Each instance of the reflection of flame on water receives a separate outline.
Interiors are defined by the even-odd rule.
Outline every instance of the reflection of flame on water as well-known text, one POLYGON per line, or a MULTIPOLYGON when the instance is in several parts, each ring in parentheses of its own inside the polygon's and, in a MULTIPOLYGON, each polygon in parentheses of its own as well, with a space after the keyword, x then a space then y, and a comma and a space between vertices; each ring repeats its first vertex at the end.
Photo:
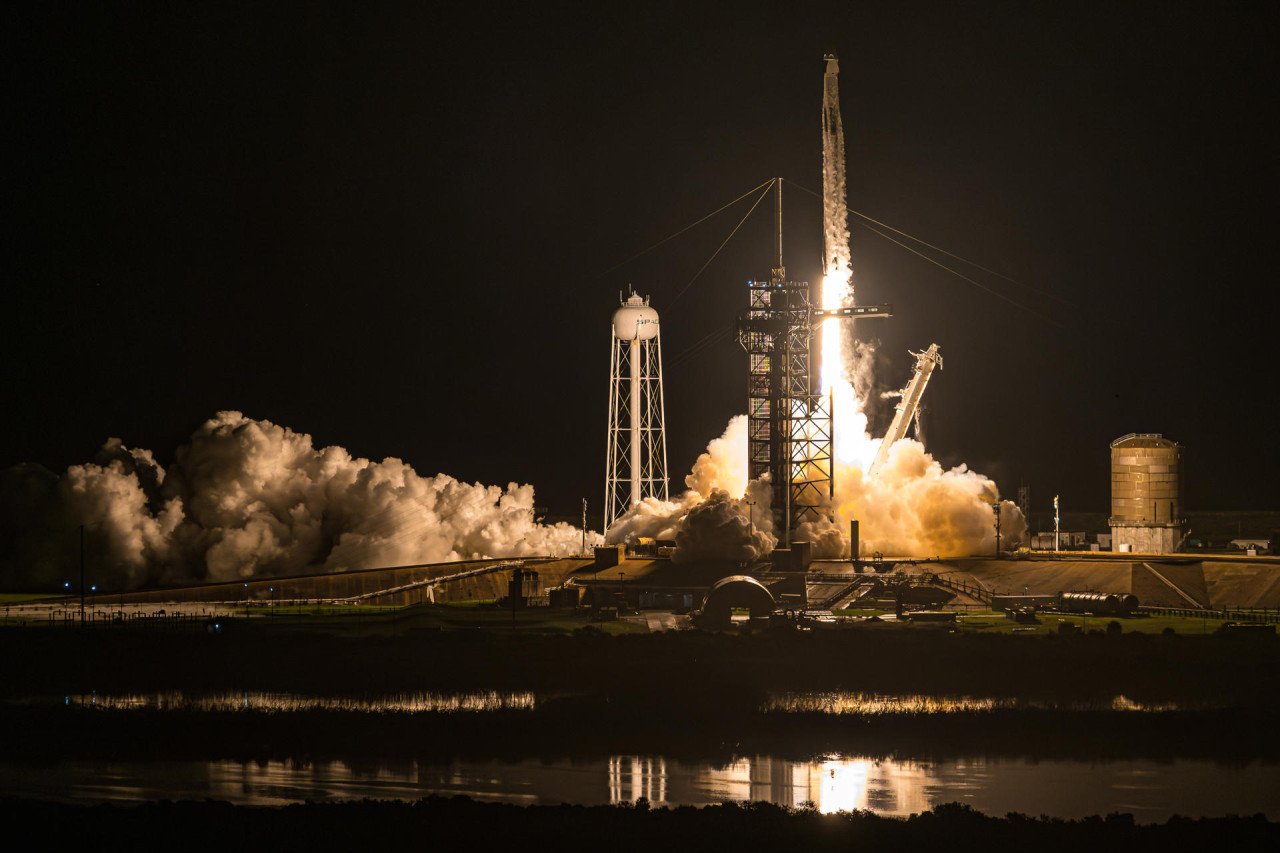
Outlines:
POLYGON ((848 812, 867 807, 867 786, 870 762, 866 760, 830 759, 813 768, 812 773, 817 779, 811 778, 810 785, 811 792, 816 790, 817 796, 813 800, 818 810, 825 815, 841 811, 848 812))
MULTIPOLYGON (((760 708, 767 713, 813 713, 837 715, 854 714, 874 716, 900 714, 947 714, 1004 710, 1050 710, 1142 712, 1173 712, 1189 708, 1186 703, 1162 702, 1138 702, 1121 695, 1106 699, 1059 702, 1005 697, 939 696, 911 694, 889 695, 868 693, 820 691, 802 692, 783 691, 770 694, 760 708)), ((1213 703, 1196 703, 1196 707, 1213 707, 1213 703)))

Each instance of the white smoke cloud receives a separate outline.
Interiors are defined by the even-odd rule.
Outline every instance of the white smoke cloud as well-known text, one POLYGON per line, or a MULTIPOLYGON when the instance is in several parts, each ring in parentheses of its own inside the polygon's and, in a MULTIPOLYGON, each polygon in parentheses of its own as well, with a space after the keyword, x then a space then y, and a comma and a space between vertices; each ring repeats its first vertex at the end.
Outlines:
MULTIPOLYGON (((857 429, 867 424, 851 394, 847 413, 837 433, 837 446, 844 434, 843 459, 836 459, 835 498, 822 508, 826 517, 798 525, 792 539, 811 541, 814 557, 845 558, 849 557, 849 522, 856 518, 860 524, 860 555, 881 554, 903 558, 952 557, 989 553, 994 549, 994 520, 991 506, 999 497, 995 482, 963 465, 946 470, 917 442, 907 438, 897 442, 876 478, 863 474, 880 442, 857 429)), ((620 518, 607 532, 608 543, 632 543, 642 536, 676 540, 678 547, 672 558, 678 562, 699 559, 726 559, 748 561, 765 558, 776 545, 770 510, 771 491, 768 476, 746 483, 746 417, 736 416, 694 465, 694 472, 685 479, 690 489, 674 501, 647 499, 620 518), (743 500, 732 497, 740 487, 745 493, 743 500)), ((1018 541, 1025 530, 1025 521, 1014 503, 1001 500, 1002 535, 1006 541, 1018 541)))
MULTIPOLYGON (((946 470, 914 440, 904 438, 893 445, 886 463, 875 478, 868 478, 857 465, 837 462, 834 517, 844 532, 843 556, 848 554, 847 530, 849 521, 856 518, 860 523, 860 549, 862 557, 878 552, 888 556, 917 557, 953 557, 991 553, 995 546, 993 504, 999 497, 995 482, 963 465, 946 470)), ((1001 500, 1002 534, 1006 541, 1018 541, 1025 530, 1025 521, 1014 503, 1001 500)))
MULTIPOLYGON (((582 548, 582 531, 568 524, 544 525, 534 521, 534 488, 513 483, 503 487, 462 483, 445 474, 424 478, 399 458, 377 462, 353 457, 341 447, 315 448, 309 435, 229 410, 204 423, 177 452, 175 462, 166 470, 157 465, 151 451, 126 448, 119 439, 109 439, 94 462, 70 467, 57 484, 61 505, 50 509, 71 525, 86 524, 99 547, 93 558, 132 586, 147 581, 190 579, 225 580, 317 570, 331 571, 478 558, 578 553, 582 548)), ((588 545, 600 542, 599 534, 588 533, 588 545)))
POLYGON ((639 537, 674 540, 677 544, 672 556, 675 562, 685 562, 698 559, 720 559, 749 562, 766 558, 775 546, 770 509, 771 493, 767 476, 753 481, 748 481, 747 448, 747 417, 740 415, 731 419, 723 435, 711 441, 706 452, 699 456, 685 480, 688 490, 673 500, 645 499, 618 518, 606 533, 606 543, 635 543, 639 537))
MULTIPOLYGON (((72 520, 92 528, 89 532, 103 544, 105 563, 125 572, 127 585, 136 585, 155 576, 154 568, 168 563, 173 557, 173 536, 183 518, 182 501, 178 497, 165 501, 158 512, 153 512, 141 482, 159 483, 150 452, 127 453, 125 458, 114 458, 104 464, 90 463, 70 467, 59 484, 59 491, 72 520), (126 459, 134 459, 143 463, 142 472, 126 459)), ((118 440, 112 440, 104 447, 102 456, 110 456, 123 449, 118 440)))
POLYGON ((711 441, 706 451, 698 457, 685 481, 687 488, 696 492, 705 498, 709 498, 713 490, 719 489, 735 496, 741 496, 747 489, 749 474, 746 449, 747 445, 748 421, 746 415, 737 415, 730 420, 723 435, 711 441))

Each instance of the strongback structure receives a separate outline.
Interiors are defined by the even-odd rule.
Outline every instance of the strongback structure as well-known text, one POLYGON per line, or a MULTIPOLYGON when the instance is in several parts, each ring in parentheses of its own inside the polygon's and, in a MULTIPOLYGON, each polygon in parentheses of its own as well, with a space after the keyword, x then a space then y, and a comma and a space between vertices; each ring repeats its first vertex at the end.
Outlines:
MULTIPOLYGON (((900 394, 900 400, 896 408, 895 416, 886 434, 883 438, 868 472, 873 477, 887 460, 893 444, 904 437, 908 428, 919 411, 919 404, 933 369, 942 367, 942 360, 935 342, 926 352, 910 352, 916 359, 916 367, 912 378, 900 394)), ((917 439, 919 428, 917 423, 917 439)))
POLYGON ((738 340, 748 354, 748 454, 749 476, 753 480, 768 472, 771 476, 773 517, 782 547, 790 547, 791 531, 803 522, 822 519, 821 507, 833 492, 831 399, 819 386, 820 366, 813 350, 814 330, 827 317, 889 316, 890 306, 859 306, 824 310, 814 308, 810 283, 788 281, 782 255, 782 208, 781 179, 776 179, 774 266, 769 281, 748 281, 748 311, 738 319, 738 340))
POLYGON ((659 320, 657 312, 649 306, 648 300, 632 292, 613 315, 604 530, 608 529, 618 517, 647 497, 668 498, 668 487, 659 320))

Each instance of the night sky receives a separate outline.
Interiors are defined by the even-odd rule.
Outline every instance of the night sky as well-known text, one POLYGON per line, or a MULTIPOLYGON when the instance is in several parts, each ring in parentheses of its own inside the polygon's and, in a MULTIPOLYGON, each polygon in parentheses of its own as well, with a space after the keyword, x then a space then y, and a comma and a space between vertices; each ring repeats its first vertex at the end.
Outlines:
MULTIPOLYGON (((686 356, 706 335, 728 329, 745 304, 745 281, 769 276, 772 220, 764 203, 691 287, 679 294, 747 211, 742 203, 631 263, 624 260, 775 175, 820 190, 823 52, 838 52, 851 208, 1017 280, 1023 287, 936 255, 1005 299, 953 276, 851 222, 858 301, 895 304, 895 318, 859 323, 860 334, 878 340, 883 388, 905 384, 913 350, 938 342, 946 362, 926 394, 925 442, 944 465, 966 464, 993 477, 1008 498, 1027 482, 1036 509, 1108 510, 1108 442, 1127 432, 1159 432, 1184 444, 1188 509, 1275 509, 1280 457, 1275 451, 1273 309, 1276 175, 1274 23, 1256 3, 1150 4, 734 4, 596 4, 588 14, 551 4, 327 4, 25 3, 2 14, 5 115, 1 467, 29 460, 57 470, 89 459, 109 435, 170 461, 177 446, 215 411, 234 408, 372 458, 401 457, 421 472, 486 483, 533 482, 549 515, 574 515, 585 495, 598 527, 604 472, 610 314, 630 282, 662 313, 670 464, 675 484, 732 415, 745 411, 746 357, 728 334, 686 356)), ((785 258, 791 278, 820 278, 821 212, 817 199, 789 186, 784 197, 785 258)))

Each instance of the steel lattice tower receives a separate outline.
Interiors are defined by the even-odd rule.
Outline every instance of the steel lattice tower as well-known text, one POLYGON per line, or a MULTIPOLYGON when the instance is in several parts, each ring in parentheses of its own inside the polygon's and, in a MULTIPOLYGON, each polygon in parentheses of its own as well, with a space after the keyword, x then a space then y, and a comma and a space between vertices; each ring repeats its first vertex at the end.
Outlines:
POLYGON ((775 179, 776 208, 775 265, 769 281, 748 281, 748 311, 738 321, 739 341, 749 355, 748 413, 748 461, 751 480, 770 472, 775 528, 781 526, 783 547, 790 545, 790 533, 798 524, 821 517, 819 508, 832 492, 832 436, 829 398, 819 390, 817 365, 811 359, 814 319, 813 299, 809 282, 788 281, 781 255, 781 179, 775 179))
POLYGON ((658 313, 648 305, 648 300, 632 292, 613 316, 604 530, 608 529, 618 517, 648 496, 668 500, 668 484, 664 421, 664 402, 658 313))

